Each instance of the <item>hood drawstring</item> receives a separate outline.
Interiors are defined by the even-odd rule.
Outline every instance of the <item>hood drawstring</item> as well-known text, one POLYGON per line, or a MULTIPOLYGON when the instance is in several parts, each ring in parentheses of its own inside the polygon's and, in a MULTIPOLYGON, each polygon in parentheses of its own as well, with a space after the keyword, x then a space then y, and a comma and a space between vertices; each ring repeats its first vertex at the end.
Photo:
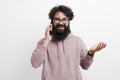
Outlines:
POLYGON ((62 41, 63 47, 63 53, 65 53, 65 50, 64 41, 62 41))
POLYGON ((59 45, 59 42, 57 42, 57 58, 58 60, 60 56, 63 52, 65 55, 65 46, 64 41, 61 41, 59 45), (58 50, 63 49, 60 51, 58 50), (61 54, 61 52, 62 52, 62 53, 61 54))
POLYGON ((59 55, 58 57, 59 52, 58 49, 59 51, 58 46, 58 41, 57 43, 57 61, 59 59, 59 55))

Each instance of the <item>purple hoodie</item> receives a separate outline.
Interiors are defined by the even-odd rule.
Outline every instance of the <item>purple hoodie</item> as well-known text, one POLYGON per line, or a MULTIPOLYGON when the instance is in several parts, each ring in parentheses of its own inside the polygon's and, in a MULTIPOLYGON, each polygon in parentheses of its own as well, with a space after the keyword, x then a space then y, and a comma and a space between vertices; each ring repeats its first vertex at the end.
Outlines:
POLYGON ((87 49, 84 43, 81 39, 80 37, 75 36, 70 33, 65 39, 57 42, 53 41, 52 41, 49 43, 47 48, 46 48, 42 46, 42 41, 43 43, 44 38, 39 41, 36 48, 33 53, 31 59, 32 66, 36 68, 40 66, 42 63, 43 65, 42 76, 42 80, 82 80, 81 72, 80 70, 80 66, 84 69, 88 69, 92 62, 93 62, 93 58, 91 56, 87 55, 88 50, 87 49))

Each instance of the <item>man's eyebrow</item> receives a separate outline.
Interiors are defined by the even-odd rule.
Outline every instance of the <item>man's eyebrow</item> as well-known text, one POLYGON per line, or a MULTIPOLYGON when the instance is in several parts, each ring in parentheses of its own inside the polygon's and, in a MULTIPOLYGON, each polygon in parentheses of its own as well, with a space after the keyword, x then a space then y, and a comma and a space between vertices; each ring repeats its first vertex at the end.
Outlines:
MULTIPOLYGON (((68 17, 66 17, 62 18, 62 19, 66 19, 68 17)), ((57 17, 53 17, 56 18, 57 18, 61 19, 61 18, 57 17)))

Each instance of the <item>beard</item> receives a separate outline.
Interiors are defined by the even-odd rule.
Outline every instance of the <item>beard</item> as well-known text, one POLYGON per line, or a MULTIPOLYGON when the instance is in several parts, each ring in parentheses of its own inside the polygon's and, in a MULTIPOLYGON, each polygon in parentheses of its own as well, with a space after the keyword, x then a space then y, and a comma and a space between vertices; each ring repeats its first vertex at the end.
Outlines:
POLYGON ((63 24, 61 25, 62 24, 57 24, 55 27, 53 24, 52 32, 53 40, 58 41, 65 39, 71 31, 70 30, 69 24, 67 25, 69 26, 67 26, 63 24), (65 28, 63 30, 58 28, 63 27, 65 28))

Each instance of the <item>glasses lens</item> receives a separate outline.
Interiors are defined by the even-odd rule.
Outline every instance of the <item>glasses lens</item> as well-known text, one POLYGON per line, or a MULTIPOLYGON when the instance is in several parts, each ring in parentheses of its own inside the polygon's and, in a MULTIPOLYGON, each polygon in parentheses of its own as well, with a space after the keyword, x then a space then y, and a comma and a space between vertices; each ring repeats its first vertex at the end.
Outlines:
POLYGON ((59 23, 61 20, 63 23, 67 23, 68 19, 66 18, 61 19, 59 18, 54 18, 54 20, 53 18, 54 22, 59 23))

